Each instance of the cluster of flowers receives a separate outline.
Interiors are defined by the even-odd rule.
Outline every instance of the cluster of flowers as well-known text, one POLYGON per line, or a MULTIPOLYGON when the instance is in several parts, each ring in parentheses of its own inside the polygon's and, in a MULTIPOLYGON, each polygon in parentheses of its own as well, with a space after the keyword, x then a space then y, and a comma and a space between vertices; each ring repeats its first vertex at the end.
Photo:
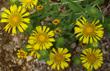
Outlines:
MULTIPOLYGON (((28 41, 28 45, 27 43, 26 48, 30 50, 27 53, 26 51, 22 49, 18 50, 17 57, 23 59, 27 57, 27 55, 29 55, 35 58, 40 58, 40 53, 37 51, 42 50, 46 50, 50 49, 51 50, 49 54, 49 59, 46 63, 53 69, 55 69, 59 70, 67 68, 69 65, 70 60, 71 62, 71 54, 67 48, 62 47, 55 49, 57 48, 52 48, 54 41, 55 43, 55 37, 54 39, 55 34, 56 33, 47 26, 37 26, 33 31, 29 37, 28 41)), ((13 35, 17 34, 19 32, 23 32, 27 29, 29 24, 30 24, 30 20, 29 17, 30 13, 26 11, 37 6, 37 9, 38 10, 42 10, 43 6, 41 5, 38 6, 37 5, 38 0, 20 0, 21 4, 21 6, 14 5, 10 6, 10 8, 9 9, 5 9, 3 13, 1 14, 1 18, 2 18, 0 22, 4 23, 5 22, 7 23, 5 27, 4 26, 4 31, 5 31, 12 34, 13 35)), ((99 25, 99 20, 94 20, 92 23, 88 21, 85 17, 81 16, 80 18, 76 20, 75 26, 74 29, 74 33, 77 39, 79 39, 80 42, 88 44, 91 43, 91 44, 98 43, 98 41, 102 38, 104 33, 103 29, 104 29, 102 25, 100 23, 99 25)), ((91 71, 94 67, 94 69, 98 69, 103 63, 103 55, 102 51, 98 48, 87 48, 83 50, 80 56, 81 62, 82 60, 82 65, 89 71, 91 71)), ((55 19, 52 23, 55 25, 59 24, 60 22, 60 20, 59 19, 55 19)), ((58 28, 56 31, 60 31, 58 28)))

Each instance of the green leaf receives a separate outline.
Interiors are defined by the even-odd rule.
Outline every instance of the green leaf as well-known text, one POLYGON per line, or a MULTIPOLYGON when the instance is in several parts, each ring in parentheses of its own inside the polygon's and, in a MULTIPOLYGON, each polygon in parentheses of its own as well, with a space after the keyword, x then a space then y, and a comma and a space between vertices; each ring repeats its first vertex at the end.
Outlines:
POLYGON ((95 4, 100 5, 105 2, 104 1, 104 0, 96 0, 92 3, 95 4))
POLYGON ((74 12, 80 12, 84 11, 84 10, 80 4, 70 1, 69 3, 71 4, 68 4, 70 9, 74 12))
POLYGON ((29 26, 24 33, 24 34, 29 35, 31 32, 32 34, 33 26, 31 24, 27 25, 29 26))
POLYGON ((14 4, 18 4, 20 2, 17 0, 10 0, 10 4, 13 5, 14 4))
POLYGON ((81 63, 80 57, 76 56, 72 58, 73 63, 77 65, 80 65, 81 63))
POLYGON ((109 35, 110 35, 110 17, 105 17, 104 22, 105 23, 102 23, 104 27, 105 33, 109 35))
POLYGON ((101 18, 102 17, 102 13, 95 7, 89 6, 85 8, 85 12, 86 11, 88 16, 95 18, 101 18))
POLYGON ((64 45, 64 38, 62 37, 58 37, 56 40, 56 47, 63 47, 64 45))
POLYGON ((46 50, 43 50, 39 51, 39 52, 41 56, 39 60, 41 61, 45 61, 46 62, 47 61, 49 56, 49 52, 46 50))

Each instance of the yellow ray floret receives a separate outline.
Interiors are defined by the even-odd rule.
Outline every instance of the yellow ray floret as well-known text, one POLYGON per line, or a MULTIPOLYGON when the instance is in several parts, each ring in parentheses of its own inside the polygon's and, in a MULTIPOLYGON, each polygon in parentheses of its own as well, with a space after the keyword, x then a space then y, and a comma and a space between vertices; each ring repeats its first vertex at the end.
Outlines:
POLYGON ((38 1, 39 0, 20 0, 21 4, 22 2, 23 7, 27 8, 28 9, 32 9, 37 5, 38 1))
POLYGON ((18 29, 19 31, 20 32, 24 32, 24 30, 26 30, 28 26, 27 24, 30 23, 30 19, 27 17, 30 15, 29 12, 26 12, 26 9, 22 8, 21 6, 17 7, 16 5, 13 5, 9 8, 11 9, 5 9, 3 13, 1 15, 1 22, 6 22, 7 23, 5 27, 4 28, 5 31, 9 33, 16 34, 18 29))
POLYGON ((55 42, 55 39, 53 38, 54 36, 54 32, 49 30, 51 29, 45 26, 39 26, 37 27, 36 28, 33 32, 29 38, 27 48, 29 48, 33 50, 43 50, 48 49, 52 46, 53 46, 52 42, 55 42))
POLYGON ((53 48, 52 51, 49 56, 50 58, 51 59, 47 61, 47 64, 51 66, 52 69, 55 69, 60 70, 68 67, 69 66, 68 62, 70 62, 70 59, 71 55, 72 54, 68 53, 68 49, 66 48, 58 48, 57 50, 53 48))
POLYGON ((38 58, 39 59, 40 58, 40 54, 36 51, 31 51, 29 55, 33 57, 34 58, 38 58))
POLYGON ((84 67, 89 71, 92 71, 93 67, 95 69, 98 69, 100 66, 101 68, 101 66, 103 63, 103 55, 100 49, 96 49, 89 48, 85 49, 82 51, 81 58, 80 58, 84 67))
POLYGON ((76 38, 79 38, 79 42, 80 41, 84 43, 88 43, 86 44, 91 43, 97 43, 98 41, 99 39, 100 41, 103 36, 104 32, 103 28, 104 29, 100 23, 99 25, 99 20, 94 20, 92 23, 88 22, 86 18, 82 17, 76 21, 75 28, 74 27, 76 38))

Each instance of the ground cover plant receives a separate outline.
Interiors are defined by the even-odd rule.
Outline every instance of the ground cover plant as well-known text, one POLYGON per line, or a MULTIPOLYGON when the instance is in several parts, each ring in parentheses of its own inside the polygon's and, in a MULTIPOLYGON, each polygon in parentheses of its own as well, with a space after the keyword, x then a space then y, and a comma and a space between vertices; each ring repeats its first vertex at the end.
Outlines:
POLYGON ((110 16, 110 1, 108 0, 0 0, 0 71, 109 71, 110 69, 110 38, 110 27, 110 16))

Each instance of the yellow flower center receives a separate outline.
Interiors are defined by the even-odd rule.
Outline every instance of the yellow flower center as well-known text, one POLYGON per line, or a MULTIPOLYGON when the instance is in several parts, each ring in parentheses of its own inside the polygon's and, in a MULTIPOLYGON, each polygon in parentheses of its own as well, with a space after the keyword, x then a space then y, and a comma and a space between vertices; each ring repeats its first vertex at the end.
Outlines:
POLYGON ((38 6, 39 10, 40 9, 44 8, 42 6, 38 6))
POLYGON ((17 16, 13 16, 12 21, 16 23, 19 22, 19 17, 17 16))
POLYGON ((56 20, 53 22, 56 23, 56 24, 60 22, 56 20))
POLYGON ((20 56, 25 56, 25 53, 21 52, 20 51, 20 56))
POLYGON ((92 64, 94 64, 96 62, 97 58, 95 54, 91 54, 87 55, 88 62, 92 64))
POLYGON ((39 34, 37 38, 39 42, 43 42, 47 41, 48 36, 44 34, 40 34, 40 36, 39 34))
POLYGON ((94 25, 88 24, 86 26, 85 24, 83 31, 85 36, 89 36, 94 34, 95 29, 94 25))
POLYGON ((19 24, 20 20, 20 16, 16 15, 13 15, 9 17, 10 24, 13 26, 17 26, 15 25, 19 24))
POLYGON ((60 22, 60 20, 58 19, 53 20, 52 22, 54 25, 58 25, 60 22))
POLYGON ((39 11, 43 9, 43 7, 44 6, 40 5, 38 6, 37 7, 38 12, 39 11))
POLYGON ((57 53, 57 55, 56 53, 54 59, 57 64, 60 64, 62 60, 63 62, 64 60, 64 56, 61 54, 57 53))

